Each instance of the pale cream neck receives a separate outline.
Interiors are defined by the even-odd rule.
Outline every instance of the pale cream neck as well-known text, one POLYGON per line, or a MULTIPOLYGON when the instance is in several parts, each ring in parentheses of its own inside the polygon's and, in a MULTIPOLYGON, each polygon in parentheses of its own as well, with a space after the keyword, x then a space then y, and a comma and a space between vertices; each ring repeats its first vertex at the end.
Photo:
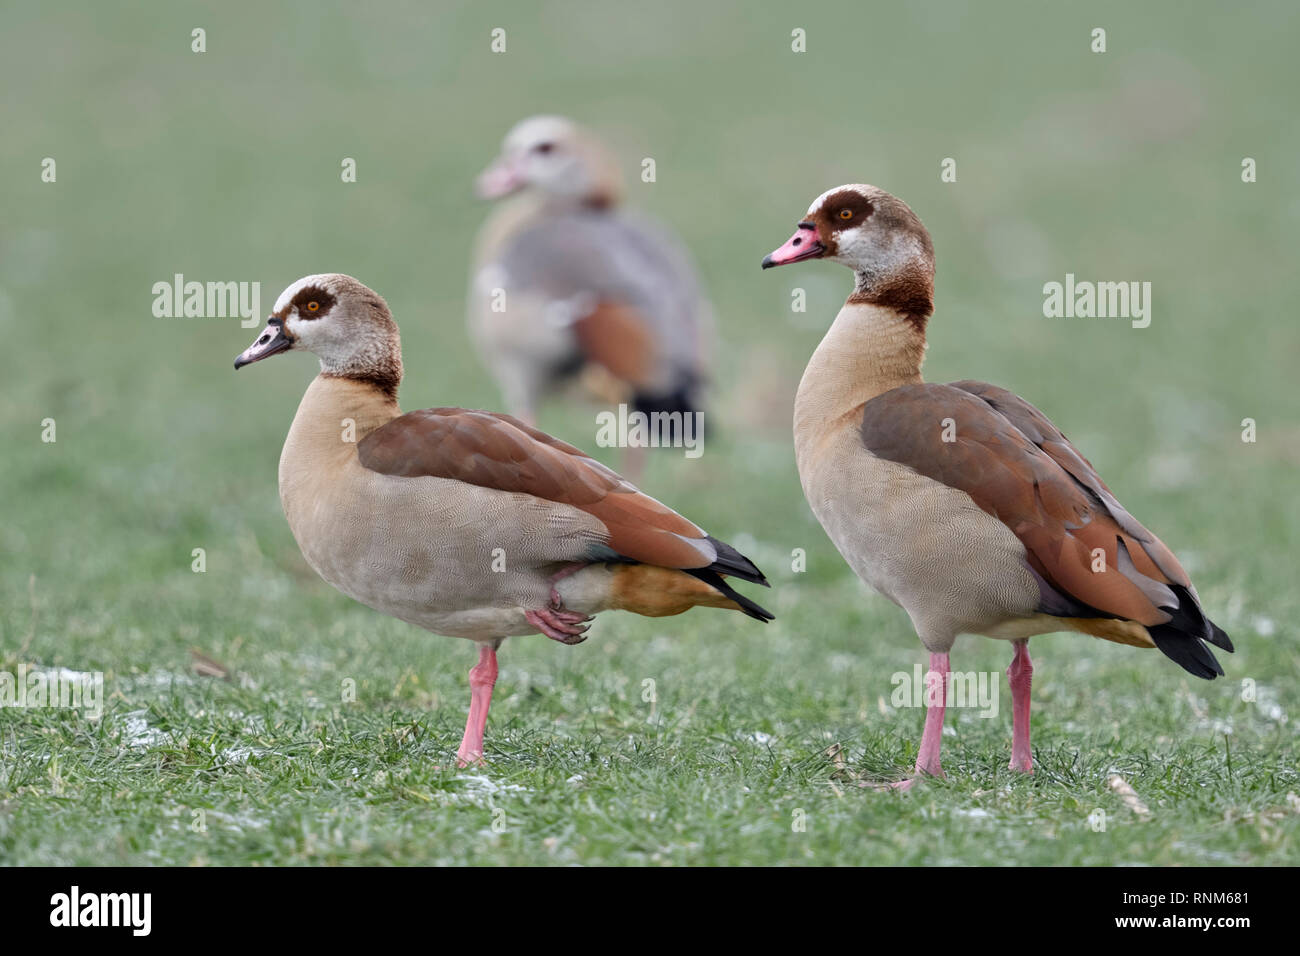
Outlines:
POLYGON ((314 379, 305 392, 287 436, 281 460, 282 484, 286 470, 325 468, 332 462, 336 463, 356 456, 356 442, 401 414, 398 403, 371 384, 321 373, 314 379))
POLYGON ((895 387, 922 382, 921 369, 926 345, 924 332, 916 322, 889 308, 869 304, 848 302, 841 310, 812 357, 799 384, 794 410, 795 451, 800 460, 835 433, 865 402, 895 387))

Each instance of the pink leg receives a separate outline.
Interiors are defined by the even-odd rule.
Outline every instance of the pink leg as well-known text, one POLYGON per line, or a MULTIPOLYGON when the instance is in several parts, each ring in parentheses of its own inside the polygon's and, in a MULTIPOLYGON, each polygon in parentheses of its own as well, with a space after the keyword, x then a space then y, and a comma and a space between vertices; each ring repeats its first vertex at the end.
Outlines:
POLYGON ((498 670, 495 647, 491 644, 481 644, 478 664, 469 671, 472 698, 464 736, 458 752, 458 766, 479 765, 483 763, 483 738, 494 686, 498 675, 498 670))
POLYGON ((927 677, 927 711, 923 734, 914 773, 944 777, 940 762, 940 755, 949 670, 949 656, 945 654, 930 654, 930 668, 927 677))
POLYGON ((940 761, 940 754, 950 665, 948 654, 932 654, 930 656, 930 666, 926 677, 927 687, 927 711, 922 738, 913 776, 877 789, 909 790, 922 775, 944 777, 940 761))
POLYGON ((1033 669, 1027 646, 1027 639, 1014 641, 1014 658, 1007 670, 1013 701, 1013 743, 1010 769, 1033 773, 1033 764, 1030 746, 1030 692, 1033 669))

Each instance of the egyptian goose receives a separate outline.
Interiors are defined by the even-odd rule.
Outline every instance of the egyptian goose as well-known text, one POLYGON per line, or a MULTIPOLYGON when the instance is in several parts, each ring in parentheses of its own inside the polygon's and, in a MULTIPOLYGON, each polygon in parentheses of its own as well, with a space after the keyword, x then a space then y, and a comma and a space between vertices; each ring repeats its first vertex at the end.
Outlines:
POLYGON ((661 227, 619 209, 619 174, 606 148, 588 131, 561 117, 540 116, 521 121, 506 135, 500 155, 477 179, 477 193, 491 199, 514 196, 496 209, 479 234, 469 299, 470 332, 502 389, 509 411, 532 425, 542 394, 581 372, 587 383, 602 382, 604 397, 623 401, 641 413, 698 411, 712 329, 711 312, 691 262, 679 243, 661 227))
POLYGON ((475 640, 480 646, 478 664, 470 671, 471 707, 458 758, 461 765, 482 760, 484 730, 497 670, 496 651, 506 637, 539 633, 566 644, 583 642, 588 621, 599 611, 616 608, 648 616, 674 615, 698 605, 733 609, 765 622, 773 615, 731 588, 724 576, 767 585, 763 574, 745 557, 573 447, 507 415, 448 407, 401 413, 396 400, 402 369, 399 331, 383 298, 350 276, 323 273, 299 279, 281 294, 263 332, 235 361, 236 369, 288 350, 307 350, 319 357, 321 370, 304 394, 288 434, 278 467, 281 504, 305 560, 326 582, 367 606, 438 634, 475 640))
POLYGON ((1205 616, 1192 583, 1170 550, 1123 508, 1092 467, 1040 411, 1004 388, 972 381, 928 385, 921 378, 927 323, 933 307, 934 252, 929 234, 913 211, 899 199, 873 186, 852 183, 829 190, 814 201, 791 238, 761 262, 765 268, 824 257, 854 269, 857 285, 813 355, 797 391, 793 420, 797 465, 807 502, 837 548, 861 580, 905 609, 930 657, 928 710, 913 777, 893 785, 905 788, 920 774, 941 776, 940 748, 951 648, 959 633, 1011 640, 1014 658, 1007 671, 1013 700, 1012 769, 1032 773, 1029 725, 1031 664, 1026 642, 1033 635, 1069 630, 1136 647, 1155 647, 1197 677, 1210 679, 1224 672, 1205 642, 1232 651, 1229 637, 1205 616))

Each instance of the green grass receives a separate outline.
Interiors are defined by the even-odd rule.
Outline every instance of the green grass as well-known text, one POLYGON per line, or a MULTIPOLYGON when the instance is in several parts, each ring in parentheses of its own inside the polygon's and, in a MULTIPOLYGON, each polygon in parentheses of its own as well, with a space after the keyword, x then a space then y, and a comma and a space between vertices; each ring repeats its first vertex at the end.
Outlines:
MULTIPOLYGON (((0 672, 33 666, 105 672, 106 710, 98 722, 56 709, 0 709, 0 863, 1279 864, 1300 861, 1296 731, 1300 433, 1294 259, 1300 228, 1295 112, 1297 13, 1290 4, 1102 4, 1074 12, 1024 5, 672 5, 508 7, 296 4, 243 10, 171 3, 152 10, 15 2, 3 10, 0 262, 0 672), (574 649, 536 637, 506 642, 482 771, 450 771, 464 721, 473 648, 371 613, 319 582, 302 561, 281 515, 275 486, 278 451, 312 362, 294 355, 234 375, 229 364, 255 334, 233 320, 158 320, 150 315, 152 283, 170 278, 261 281, 264 305, 300 274, 341 269, 377 288, 395 309, 407 352, 403 405, 501 405, 470 349, 462 320, 470 237, 483 215, 467 187, 512 121, 539 110, 565 111, 609 133, 629 165, 631 202, 677 227, 697 257, 718 311, 721 337, 710 444, 701 460, 656 457, 643 486, 754 557, 773 579, 771 626, 710 610, 655 622, 611 613, 574 649), (1011 719, 953 710, 944 742, 947 777, 900 797, 855 786, 896 775, 913 762, 923 712, 890 706, 891 676, 925 659, 905 616, 855 580, 803 504, 789 441, 790 401, 803 365, 847 290, 848 274, 823 262, 760 275, 757 264, 827 185, 865 179, 906 198, 934 233, 940 267, 927 376, 997 381, 1041 406, 1088 455, 1127 507, 1181 555, 1210 613, 1237 642, 1223 681, 1197 682, 1160 655, 1067 635, 1034 640, 1034 777, 1007 772, 1011 719), (1153 282, 1153 326, 1041 318, 1042 285, 1065 276, 1153 282), (228 682, 192 673, 191 647, 226 664, 228 682), (1120 774, 1150 811, 1138 814, 1107 783, 1120 774), (509 53, 486 52, 492 26, 508 28, 509 53), (1089 29, 1107 27, 1109 53, 1087 52, 1089 29), (658 183, 637 181, 640 156, 657 158, 658 183), (809 54, 788 52, 792 27, 808 30, 809 54), (790 316, 792 287, 808 290, 808 314, 790 316), (1241 157, 1258 159, 1259 183, 1240 183, 1241 157), (208 29, 208 53, 188 52, 192 27, 208 29), (358 159, 358 183, 338 182, 342 157, 358 159), (958 159, 958 183, 938 181, 944 156, 958 159), (58 183, 39 182, 44 156, 58 160, 58 183), (1258 420, 1258 443, 1239 441, 1244 417, 1258 420), (42 419, 57 420, 57 443, 40 442, 42 419), (793 549, 807 550, 807 572, 791 571, 793 549)), ((594 409, 553 403, 541 424, 578 445, 594 445, 594 409)), ((954 648, 953 668, 999 673, 1010 660, 1006 644, 967 637, 954 648)))

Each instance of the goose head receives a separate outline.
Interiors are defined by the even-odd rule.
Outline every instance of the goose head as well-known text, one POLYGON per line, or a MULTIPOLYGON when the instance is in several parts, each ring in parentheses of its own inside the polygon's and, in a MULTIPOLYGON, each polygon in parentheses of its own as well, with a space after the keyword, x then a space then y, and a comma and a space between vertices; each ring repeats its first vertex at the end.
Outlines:
POLYGON ((605 147, 589 132, 566 118, 555 116, 536 116, 520 122, 505 136, 499 156, 476 180, 476 191, 481 198, 495 199, 526 190, 542 195, 548 199, 600 206, 610 205, 616 200, 619 189, 617 168, 605 147))
POLYGON ((933 307, 934 250, 928 231, 906 203, 881 189, 867 184, 847 184, 828 190, 814 200, 791 238, 761 261, 764 269, 812 259, 829 259, 853 269, 858 281, 851 301, 885 305, 910 314, 929 315, 933 307))
POLYGON ((235 359, 234 366, 238 369, 286 351, 303 350, 311 352, 319 358, 322 373, 372 382, 393 393, 401 378, 401 350, 398 329, 383 298, 352 277, 340 274, 318 274, 301 278, 285 289, 278 298, 266 326, 254 342, 235 359))

